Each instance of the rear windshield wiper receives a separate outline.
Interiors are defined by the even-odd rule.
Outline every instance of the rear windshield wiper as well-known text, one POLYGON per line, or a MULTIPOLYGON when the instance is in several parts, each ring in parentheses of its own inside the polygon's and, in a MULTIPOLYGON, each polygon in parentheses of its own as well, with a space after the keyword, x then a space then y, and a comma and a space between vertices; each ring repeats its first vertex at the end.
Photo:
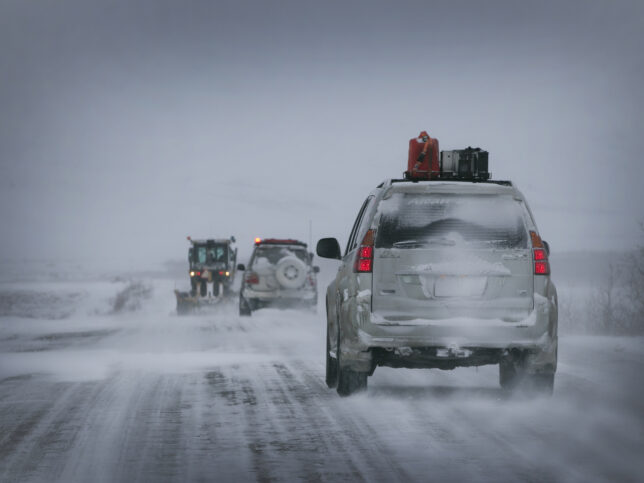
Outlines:
POLYGON ((395 242, 391 245, 396 248, 410 248, 425 247, 434 245, 449 246, 453 246, 457 243, 453 240, 445 238, 433 238, 426 240, 408 240, 395 242))

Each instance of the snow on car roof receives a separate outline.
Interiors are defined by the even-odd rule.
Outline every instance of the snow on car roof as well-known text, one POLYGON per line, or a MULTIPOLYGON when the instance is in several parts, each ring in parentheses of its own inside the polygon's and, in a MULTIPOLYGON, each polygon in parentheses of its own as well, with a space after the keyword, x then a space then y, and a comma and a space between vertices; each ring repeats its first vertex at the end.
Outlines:
POLYGON ((298 240, 292 239, 279 239, 271 238, 269 239, 262 239, 257 242, 256 241, 256 245, 278 245, 297 246, 306 247, 307 244, 298 240))

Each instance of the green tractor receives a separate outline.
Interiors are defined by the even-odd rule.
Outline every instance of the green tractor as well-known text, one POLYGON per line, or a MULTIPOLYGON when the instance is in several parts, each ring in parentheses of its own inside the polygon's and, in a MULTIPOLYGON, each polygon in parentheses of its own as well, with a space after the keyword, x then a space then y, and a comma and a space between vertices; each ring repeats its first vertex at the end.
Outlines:
POLYGON ((190 292, 183 292, 175 290, 177 301, 177 310, 178 314, 184 314, 199 306, 213 304, 231 294, 236 271, 237 249, 233 246, 236 238, 232 236, 227 239, 206 239, 194 240, 190 237, 186 237, 191 244, 188 253, 190 285, 190 292))

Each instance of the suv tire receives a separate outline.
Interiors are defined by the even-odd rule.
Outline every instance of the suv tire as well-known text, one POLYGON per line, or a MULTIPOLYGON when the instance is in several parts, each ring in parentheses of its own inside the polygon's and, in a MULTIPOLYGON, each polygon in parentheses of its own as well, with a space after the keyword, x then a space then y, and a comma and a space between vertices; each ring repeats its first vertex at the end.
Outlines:
POLYGON ((499 364, 499 382, 502 389, 507 390, 513 390, 517 386, 519 379, 516 366, 512 361, 506 360, 502 360, 499 364))
POLYGON ((548 396, 552 396, 554 387, 554 372, 533 374, 526 372, 526 369, 521 362, 514 362, 510 360, 502 360, 499 365, 499 379, 500 385, 504 390, 511 391, 515 391, 519 390, 523 392, 548 396))
POLYGON ((338 375, 337 392, 340 396, 345 397, 361 391, 366 391, 367 387, 367 373, 354 371, 347 369, 343 369, 338 366, 338 375))
POLYGON ((330 347, 328 329, 328 325, 327 325, 326 348, 326 374, 325 381, 328 388, 333 388, 337 387, 338 381, 338 364, 337 359, 332 358, 330 354, 330 347))
POLYGON ((299 289, 305 282, 308 270, 307 265, 295 256, 287 256, 278 261, 275 270, 275 277, 278 283, 285 289, 299 289))
POLYGON ((248 302, 244 298, 240 296, 239 305, 239 315, 242 316, 250 316, 252 312, 252 311, 248 302))
POLYGON ((340 344, 340 339, 338 335, 337 354, 336 362, 337 366, 337 392, 341 397, 345 397, 361 391, 366 391, 368 374, 364 372, 359 372, 344 368, 341 367, 340 358, 341 351, 340 344))
POLYGON ((545 396, 552 396, 554 389, 554 373, 541 373, 537 374, 531 374, 526 377, 526 384, 528 390, 537 394, 545 396))

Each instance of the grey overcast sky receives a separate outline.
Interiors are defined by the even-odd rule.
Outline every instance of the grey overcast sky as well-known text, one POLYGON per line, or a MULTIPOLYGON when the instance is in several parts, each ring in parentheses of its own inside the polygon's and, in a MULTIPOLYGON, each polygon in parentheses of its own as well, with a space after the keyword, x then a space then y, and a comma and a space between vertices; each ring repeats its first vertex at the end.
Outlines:
POLYGON ((370 2, 340 1, 0 0, 0 257, 4 259, 81 258, 128 259, 148 262, 185 257, 186 237, 237 236, 242 254, 248 254, 254 236, 308 237, 310 219, 314 238, 333 235, 344 241, 362 200, 383 178, 399 176, 405 168, 408 139, 425 129, 440 140, 442 150, 478 145, 490 151, 490 168, 495 178, 512 179, 529 199, 542 233, 554 250, 630 248, 643 239, 637 223, 644 220, 644 114, 644 1, 422 1, 370 2))

